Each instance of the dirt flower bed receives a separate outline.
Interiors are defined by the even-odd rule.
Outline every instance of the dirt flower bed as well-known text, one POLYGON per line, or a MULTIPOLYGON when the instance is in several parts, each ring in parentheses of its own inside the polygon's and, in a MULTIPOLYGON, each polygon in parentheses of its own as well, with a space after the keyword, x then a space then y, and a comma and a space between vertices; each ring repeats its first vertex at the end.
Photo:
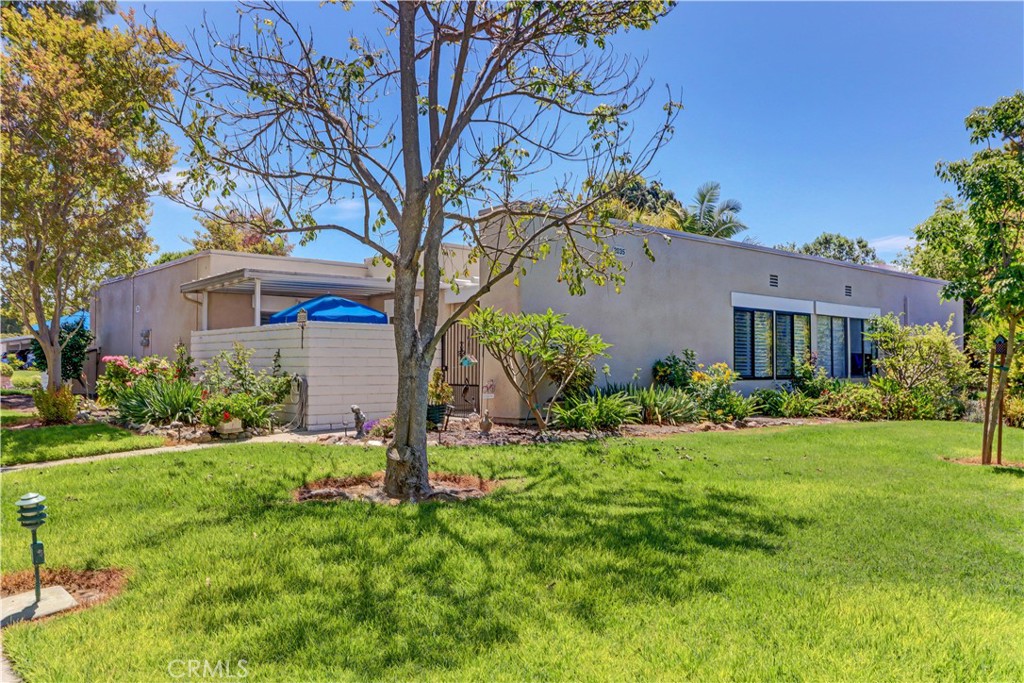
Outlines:
MULTIPOLYGON (((394 505, 401 501, 387 497, 383 487, 385 473, 380 471, 370 475, 363 475, 340 478, 324 478, 304 485, 293 491, 293 498, 296 502, 352 500, 357 500, 394 505)), ((451 502, 481 498, 505 483, 499 480, 489 480, 478 476, 441 472, 430 472, 429 479, 433 492, 427 500, 434 500, 451 502)))
MULTIPOLYGON (((79 604, 73 611, 92 607, 103 603, 121 593, 127 581, 127 574, 124 570, 112 568, 95 570, 78 570, 66 568, 45 568, 41 570, 42 587, 63 586, 79 604)), ((34 590, 34 570, 24 570, 0 576, 0 596, 4 597, 34 590)))
MULTIPOLYGON (((975 456, 975 457, 955 459, 951 458, 942 458, 948 462, 963 465, 982 466, 981 456, 975 456)), ((995 455, 993 455, 993 459, 991 463, 988 467, 999 468, 1011 468, 1024 470, 1024 463, 1020 462, 1013 462, 1007 461, 1004 456, 1003 463, 997 463, 995 459, 995 455)))

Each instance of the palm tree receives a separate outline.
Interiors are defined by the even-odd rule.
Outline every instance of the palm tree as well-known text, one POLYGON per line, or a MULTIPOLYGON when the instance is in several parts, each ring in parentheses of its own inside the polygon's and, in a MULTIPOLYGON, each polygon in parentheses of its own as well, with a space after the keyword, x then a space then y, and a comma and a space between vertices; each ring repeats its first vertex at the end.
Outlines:
POLYGON ((678 230, 713 237, 729 239, 748 228, 738 219, 737 215, 742 208, 741 203, 733 198, 720 201, 720 184, 716 182, 707 182, 699 187, 694 197, 694 204, 687 207, 676 204, 666 207, 678 230))

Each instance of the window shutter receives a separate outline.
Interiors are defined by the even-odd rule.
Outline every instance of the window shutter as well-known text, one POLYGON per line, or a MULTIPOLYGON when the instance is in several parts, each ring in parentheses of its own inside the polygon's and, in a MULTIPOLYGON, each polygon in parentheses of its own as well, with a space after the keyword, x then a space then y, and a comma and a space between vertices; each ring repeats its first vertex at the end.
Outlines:
POLYGON ((741 377, 750 377, 752 374, 751 352, 752 330, 751 311, 734 310, 734 369, 741 377))
POLYGON ((771 378, 773 374, 773 314, 769 311, 754 311, 754 376, 758 378, 771 378))

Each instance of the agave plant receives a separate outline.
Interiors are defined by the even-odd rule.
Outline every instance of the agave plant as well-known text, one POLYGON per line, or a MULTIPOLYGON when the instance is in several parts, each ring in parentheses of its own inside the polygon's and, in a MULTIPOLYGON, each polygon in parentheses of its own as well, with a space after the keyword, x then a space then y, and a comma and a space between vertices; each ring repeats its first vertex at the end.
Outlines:
POLYGON ((130 422, 162 425, 177 421, 190 424, 196 422, 201 408, 202 388, 187 381, 161 381, 149 379, 141 379, 124 388, 116 397, 116 405, 121 418, 130 422))

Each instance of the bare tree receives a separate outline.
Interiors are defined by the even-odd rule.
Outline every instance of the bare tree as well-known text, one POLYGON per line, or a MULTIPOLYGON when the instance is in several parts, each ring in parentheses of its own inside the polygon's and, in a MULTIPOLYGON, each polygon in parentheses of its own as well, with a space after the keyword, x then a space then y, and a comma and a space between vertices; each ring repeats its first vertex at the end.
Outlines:
POLYGON ((312 29, 297 25, 277 3, 243 4, 236 32, 223 36, 213 26, 191 34, 183 46, 166 39, 167 49, 179 66, 181 90, 177 105, 162 112, 191 142, 181 200, 201 209, 213 197, 247 189, 239 199, 260 207, 271 204, 281 217, 273 230, 298 233, 307 241, 323 230, 335 230, 371 248, 394 271, 396 341, 399 370, 394 438, 387 448, 386 492, 393 497, 417 501, 430 496, 426 447, 426 401, 429 369, 438 341, 451 324, 502 279, 519 277, 528 261, 544 258, 559 244, 562 276, 573 293, 581 293, 588 282, 619 285, 625 271, 605 239, 626 226, 611 224, 601 205, 616 181, 642 172, 671 134, 679 105, 667 97, 662 118, 648 131, 636 131, 627 118, 646 102, 652 84, 638 81, 643 61, 616 55, 606 41, 619 31, 648 29, 670 9, 665 2, 471 3, 379 2, 372 9, 381 30, 376 37, 354 36, 334 55, 315 44, 312 29), (461 241, 471 246, 471 262, 483 263, 481 287, 449 319, 439 320, 440 290, 466 274, 443 271, 444 242, 461 241), (321 218, 334 204, 353 198, 362 203, 362 219, 349 225, 321 218), (533 179, 549 189, 531 193, 533 179), (423 288, 417 317, 418 285, 423 288))

